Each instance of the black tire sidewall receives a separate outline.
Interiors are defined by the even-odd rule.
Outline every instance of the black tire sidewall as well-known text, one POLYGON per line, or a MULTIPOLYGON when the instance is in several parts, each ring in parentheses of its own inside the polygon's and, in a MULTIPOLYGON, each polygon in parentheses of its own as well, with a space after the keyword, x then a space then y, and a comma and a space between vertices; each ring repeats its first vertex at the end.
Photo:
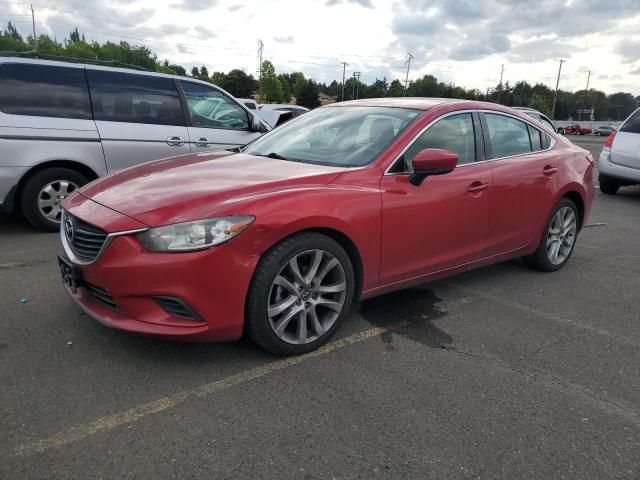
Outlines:
POLYGON ((620 185, 608 178, 601 177, 599 180, 599 186, 602 193, 608 195, 612 195, 616 194, 620 187, 620 185))
POLYGON ((355 279, 352 263, 348 255, 339 243, 328 236, 313 232, 294 235, 280 242, 263 255, 255 271, 247 297, 245 312, 245 333, 259 345, 272 353, 279 355, 298 355, 313 351, 329 340, 349 313, 354 296, 355 279), (314 249, 322 249, 334 255, 341 262, 347 281, 347 290, 344 306, 339 316, 329 330, 322 336, 316 340, 307 344, 301 345, 290 344, 280 339, 271 328, 267 313, 267 305, 269 292, 274 278, 289 259, 302 252, 314 249))
POLYGON ((72 169, 61 167, 53 167, 37 172, 27 180, 21 192, 20 201, 21 210, 25 218, 38 230, 49 232, 54 232, 59 230, 59 223, 51 222, 40 213, 37 202, 40 190, 47 184, 56 180, 67 180, 75 184, 80 187, 88 183, 88 179, 82 174, 72 169))

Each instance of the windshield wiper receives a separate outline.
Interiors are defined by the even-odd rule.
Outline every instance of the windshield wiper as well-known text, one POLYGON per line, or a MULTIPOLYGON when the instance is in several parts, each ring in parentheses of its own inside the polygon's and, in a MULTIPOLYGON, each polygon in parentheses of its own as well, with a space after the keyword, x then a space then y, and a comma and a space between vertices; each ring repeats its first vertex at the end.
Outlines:
POLYGON ((292 160, 279 154, 275 152, 270 152, 272 153, 264 154, 254 154, 252 155, 259 156, 268 157, 268 158, 284 160, 292 160))

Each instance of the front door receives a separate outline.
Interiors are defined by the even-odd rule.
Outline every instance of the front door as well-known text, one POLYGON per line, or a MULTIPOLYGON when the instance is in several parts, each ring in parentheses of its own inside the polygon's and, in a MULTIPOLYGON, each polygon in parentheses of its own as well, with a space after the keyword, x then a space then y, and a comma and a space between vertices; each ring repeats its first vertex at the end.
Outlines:
POLYGON ((481 145, 480 128, 470 112, 447 115, 435 123, 419 136, 399 160, 382 179, 380 184, 383 206, 381 272, 381 285, 388 285, 482 259, 485 246, 489 215, 489 195, 492 183, 490 166, 486 163, 477 163, 484 158, 481 145), (419 187, 409 183, 412 158, 421 150, 426 148, 446 149, 459 154, 458 167, 452 172, 444 175, 428 177, 419 187))
POLYGON ((247 110, 215 88, 189 81, 180 81, 190 116, 190 123, 188 128, 191 152, 228 149, 243 146, 262 134, 250 130, 251 121, 247 110))
POLYGON ((149 161, 189 153, 190 151, 188 133, 175 82, 169 78, 138 74, 131 74, 108 70, 98 70, 88 69, 87 73, 90 89, 95 121, 102 143, 108 171, 111 172, 149 161))

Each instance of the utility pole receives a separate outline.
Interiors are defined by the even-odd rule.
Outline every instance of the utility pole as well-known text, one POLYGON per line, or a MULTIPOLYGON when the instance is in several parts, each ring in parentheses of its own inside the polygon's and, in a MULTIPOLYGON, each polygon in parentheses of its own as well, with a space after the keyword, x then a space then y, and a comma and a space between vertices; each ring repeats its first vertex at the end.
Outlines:
MULTIPOLYGON (((589 87, 590 77, 591 72, 589 69, 588 73, 588 77, 584 97, 588 98, 587 99, 588 101, 589 97, 589 90, 588 92, 589 87)), ((583 98, 581 109, 579 111, 578 121, 581 121, 582 113, 583 109, 584 111, 585 102, 583 98)), ((591 110, 591 105, 590 108, 591 110)))
POLYGON ((566 60, 560 59, 559 62, 559 67, 556 86, 553 103, 552 110, 552 119, 556 120, 555 119, 555 110, 556 106, 558 89, 562 65, 565 61, 566 60))
POLYGON ((344 102, 345 81, 346 66, 349 64, 345 62, 341 62, 343 66, 342 88, 342 92, 341 101, 344 102))
POLYGON ((407 59, 405 63, 407 66, 405 84, 405 96, 407 96, 408 88, 408 80, 410 68, 411 61, 415 58, 411 53, 407 52, 407 59))
POLYGON ((30 6, 31 8, 32 18, 33 38, 33 43, 34 51, 37 51, 37 41, 35 25, 35 16, 34 11, 32 3, 30 6))
POLYGON ((504 68, 504 64, 501 65, 501 70, 499 86, 499 92, 497 102, 499 105, 500 101, 501 95, 503 88, 502 84, 503 78, 504 68))
POLYGON ((263 52, 264 48, 264 44, 262 40, 258 40, 258 45, 259 47, 258 52, 259 70, 258 68, 259 78, 259 98, 261 104, 263 100, 262 74, 263 52))
POLYGON ((354 84, 355 91, 354 98, 357 99, 358 99, 359 95, 359 84, 360 72, 355 72, 354 71, 353 76, 355 80, 355 86, 354 84))

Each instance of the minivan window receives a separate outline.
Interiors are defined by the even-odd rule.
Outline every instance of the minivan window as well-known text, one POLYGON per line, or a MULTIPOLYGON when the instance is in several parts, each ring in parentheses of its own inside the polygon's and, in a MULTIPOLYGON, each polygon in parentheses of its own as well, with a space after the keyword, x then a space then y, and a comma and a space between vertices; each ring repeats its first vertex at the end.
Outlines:
POLYGON ((233 129, 245 130, 249 128, 249 124, 248 113, 243 108, 216 89, 195 83, 182 81, 181 83, 191 116, 191 121, 194 127, 233 129))
POLYGON ((503 115, 486 113, 485 117, 490 137, 492 153, 492 158, 499 158, 528 153, 532 150, 528 131, 528 127, 526 123, 511 117, 503 115))
POLYGON ((91 119, 91 109, 84 69, 54 66, 17 63, 7 63, 0 65, 0 111, 7 114, 77 119, 91 119))
POLYGON ((146 75, 131 74, 111 71, 92 70, 88 68, 87 72, 94 112, 94 116, 96 120, 131 123, 185 126, 184 116, 175 84, 173 79, 146 75))
POLYGON ((636 133, 640 133, 640 109, 638 109, 622 126, 620 129, 620 132, 636 133))

